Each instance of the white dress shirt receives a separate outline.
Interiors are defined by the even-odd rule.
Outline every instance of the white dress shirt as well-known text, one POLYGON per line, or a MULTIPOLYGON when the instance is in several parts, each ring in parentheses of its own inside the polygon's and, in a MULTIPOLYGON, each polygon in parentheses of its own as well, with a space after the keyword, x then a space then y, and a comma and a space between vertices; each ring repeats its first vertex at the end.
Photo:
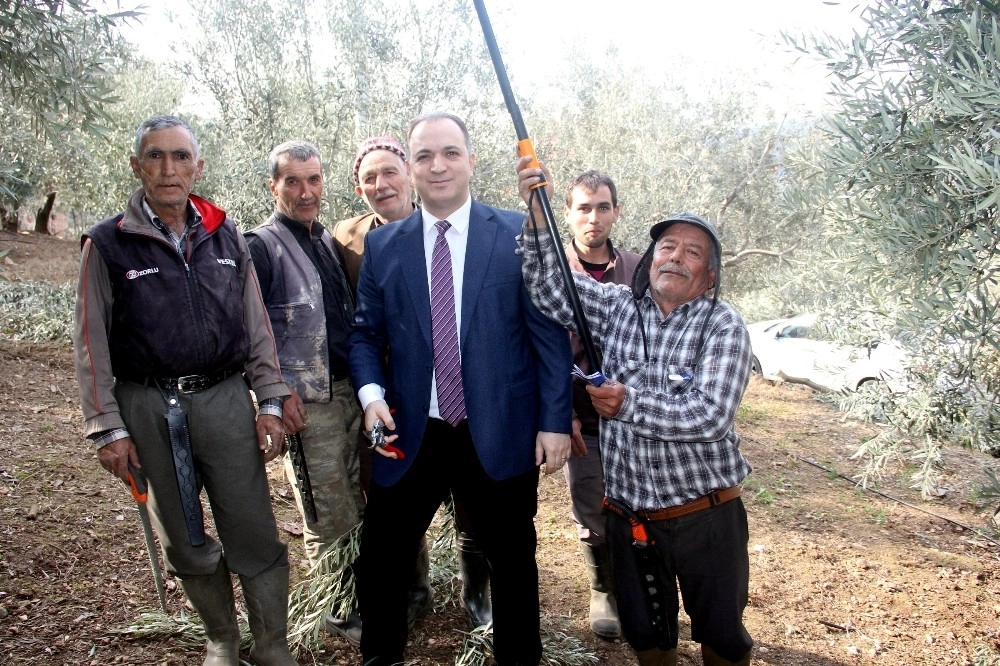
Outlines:
MULTIPOLYGON (((452 271, 457 329, 461 340, 462 300, 465 258, 470 226, 471 196, 461 207, 445 218, 437 218, 421 206, 424 243, 424 253, 429 299, 431 286, 431 267, 433 248, 438 235, 436 224, 440 219, 446 219, 451 225, 446 234, 452 261, 452 271)), ((363 386, 358 392, 359 400, 364 410, 372 401, 384 399, 385 388, 373 383, 363 386)), ((429 416, 433 418, 441 418, 438 406, 435 372, 432 382, 430 396, 429 416)))
MULTIPOLYGON (((450 251, 452 263, 452 271, 457 330, 461 342, 462 300, 465 258, 470 220, 471 197, 458 209, 446 218, 451 225, 445 235, 450 251)), ((425 262, 428 279, 428 292, 430 296, 432 255, 434 245, 438 236, 436 225, 439 219, 429 213, 426 209, 422 208, 425 262)), ((433 418, 442 418, 439 412, 435 372, 432 381, 430 396, 429 416, 433 418)), ((461 360, 461 347, 459 343, 459 354, 461 360)))

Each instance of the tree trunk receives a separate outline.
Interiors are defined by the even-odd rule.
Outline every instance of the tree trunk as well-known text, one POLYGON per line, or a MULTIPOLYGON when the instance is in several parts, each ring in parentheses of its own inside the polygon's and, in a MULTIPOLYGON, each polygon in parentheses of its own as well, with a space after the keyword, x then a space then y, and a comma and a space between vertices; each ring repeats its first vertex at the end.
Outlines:
POLYGON ((49 228, 49 219, 51 215, 57 193, 52 191, 48 195, 45 203, 42 208, 38 210, 35 220, 35 225, 34 232, 41 234, 48 234, 49 228))
POLYGON ((0 226, 3 230, 16 233, 18 226, 18 218, 17 211, 10 211, 3 207, 0 207, 0 226))

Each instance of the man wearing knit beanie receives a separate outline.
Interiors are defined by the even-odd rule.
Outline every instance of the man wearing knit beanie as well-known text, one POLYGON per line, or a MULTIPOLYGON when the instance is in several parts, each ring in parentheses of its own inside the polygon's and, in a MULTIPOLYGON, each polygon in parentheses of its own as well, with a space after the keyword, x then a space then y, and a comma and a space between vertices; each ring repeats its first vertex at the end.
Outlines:
MULTIPOLYGON (((352 289, 356 292, 359 272, 363 257, 365 235, 377 227, 404 219, 414 211, 405 150, 395 138, 384 136, 372 136, 360 142, 353 166, 353 177, 357 196, 368 205, 370 212, 337 222, 332 230, 334 241, 352 289)), ((460 574, 463 582, 462 601, 473 627, 484 625, 493 620, 489 591, 489 571, 487 563, 471 532, 463 529, 465 517, 461 506, 456 505, 457 542, 459 549, 460 574)), ((431 603, 431 589, 429 583, 429 558, 425 537, 409 594, 408 618, 411 622, 431 603)), ((346 619, 330 619, 328 629, 354 643, 360 641, 361 625, 360 618, 356 613, 346 619)), ((368 448, 369 441, 360 435, 362 489, 367 491, 371 472, 371 453, 368 448)))
POLYGON ((364 247, 364 238, 368 231, 388 223, 403 219, 413 212, 412 192, 405 163, 406 157, 403 147, 396 139, 384 136, 374 136, 366 139, 360 143, 353 165, 353 177, 356 194, 369 206, 370 211, 359 216, 337 222, 332 230, 336 246, 347 272, 352 288, 356 288, 364 247))

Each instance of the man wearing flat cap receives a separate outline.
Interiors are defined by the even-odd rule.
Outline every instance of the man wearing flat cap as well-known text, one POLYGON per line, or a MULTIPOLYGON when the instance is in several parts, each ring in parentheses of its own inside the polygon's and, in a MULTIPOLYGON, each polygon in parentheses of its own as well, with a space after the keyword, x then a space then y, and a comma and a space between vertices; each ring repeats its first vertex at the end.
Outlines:
MULTIPOLYGON (((721 246, 714 225, 696 214, 683 212, 651 226, 651 242, 636 269, 631 286, 603 284, 575 272, 573 278, 594 342, 603 352, 604 385, 586 387, 600 418, 600 443, 605 479, 606 531, 623 632, 642 666, 671 666, 677 664, 679 589, 691 622, 692 639, 700 644, 705 666, 749 665, 753 643, 741 619, 748 597, 749 564, 747 515, 740 497, 740 485, 751 469, 739 450, 740 438, 733 428, 736 411, 748 383, 752 354, 744 320, 730 304, 720 300, 721 246), (644 538, 647 548, 635 547, 644 538)), ((518 163, 520 196, 533 207, 522 232, 524 279, 533 302, 545 315, 571 329, 577 328, 552 240, 534 224, 544 225, 540 207, 528 197, 543 172, 523 157, 518 163)))

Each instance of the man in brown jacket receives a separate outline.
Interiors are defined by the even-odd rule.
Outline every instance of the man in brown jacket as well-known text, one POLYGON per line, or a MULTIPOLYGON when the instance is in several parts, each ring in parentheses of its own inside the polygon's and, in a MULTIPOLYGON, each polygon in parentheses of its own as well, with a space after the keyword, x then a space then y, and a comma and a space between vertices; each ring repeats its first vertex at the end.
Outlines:
POLYGON ((289 576, 286 545, 278 539, 264 464, 283 452, 282 401, 289 393, 280 373, 275 345, 246 243, 225 211, 190 193, 204 166, 195 134, 186 122, 173 116, 156 116, 143 121, 136 133, 131 168, 141 182, 124 211, 99 223, 84 234, 74 336, 75 359, 87 436, 94 441, 100 463, 122 481, 140 469, 148 484, 150 512, 168 572, 175 575, 204 624, 207 640, 205 666, 238 666, 240 638, 230 572, 239 574, 254 640, 249 658, 261 666, 288 666, 297 664, 287 647, 287 607, 289 576), (203 487, 210 500, 218 541, 204 531, 200 494, 203 487), (252 388, 259 403, 256 410, 247 387, 252 388))
POLYGON ((383 225, 403 219, 411 214, 415 208, 412 198, 412 190, 405 162, 405 151, 398 141, 390 137, 371 137, 360 142, 353 169, 356 195, 371 209, 367 213, 335 223, 333 230, 334 241, 353 290, 356 290, 359 272, 363 257, 365 235, 370 231, 383 225))

